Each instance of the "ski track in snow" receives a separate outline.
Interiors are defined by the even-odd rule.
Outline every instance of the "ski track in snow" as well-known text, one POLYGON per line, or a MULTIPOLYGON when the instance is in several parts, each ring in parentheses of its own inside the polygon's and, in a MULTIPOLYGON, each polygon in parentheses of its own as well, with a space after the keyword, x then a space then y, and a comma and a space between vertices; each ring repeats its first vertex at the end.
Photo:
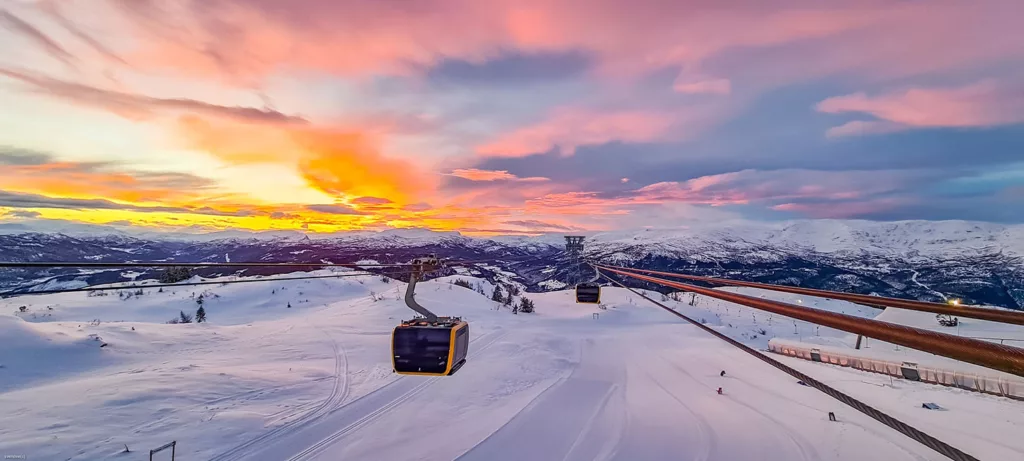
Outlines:
MULTIPOLYGON (((335 368, 333 376, 333 384, 330 395, 312 410, 298 418, 244 443, 226 452, 211 459, 211 461, 231 461, 243 459, 260 450, 262 446, 271 443, 289 433, 317 420, 343 404, 350 391, 350 384, 347 353, 342 345, 332 336, 322 329, 317 328, 330 339, 335 357, 335 368)), ((293 412, 284 416, 278 416, 272 419, 271 423, 286 420, 302 412, 305 407, 299 407, 293 412)))
MULTIPOLYGON (((373 411, 360 417, 356 421, 304 450, 296 455, 291 457, 288 461, 299 461, 313 458, 321 453, 332 444, 336 443, 350 434, 359 430, 388 412, 404 404, 443 378, 439 377, 430 377, 373 411)), ((482 345, 477 344, 479 348, 474 351, 467 357, 467 361, 482 354, 496 342, 505 336, 505 332, 501 331, 489 335, 474 342, 482 342, 482 345)), ((401 380, 412 381, 404 376, 401 380)), ((381 397, 380 393, 374 397, 381 397)), ((351 418, 353 415, 345 415, 351 418)))

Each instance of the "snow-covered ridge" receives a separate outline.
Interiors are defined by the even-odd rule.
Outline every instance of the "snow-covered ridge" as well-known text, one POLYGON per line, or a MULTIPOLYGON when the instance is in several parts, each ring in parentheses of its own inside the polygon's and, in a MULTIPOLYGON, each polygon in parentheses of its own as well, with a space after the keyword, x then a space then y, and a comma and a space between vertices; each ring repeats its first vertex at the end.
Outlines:
MULTIPOLYGON (((997 253, 1024 255, 1024 226, 953 220, 947 221, 908 221, 882 222, 858 220, 798 220, 772 223, 745 221, 718 223, 701 223, 686 227, 602 232, 583 232, 592 248, 613 245, 635 246, 642 245, 668 254, 683 251, 713 251, 717 248, 752 249, 765 246, 789 251, 852 254, 864 253, 917 256, 957 253, 997 253)), ((152 240, 206 242, 244 240, 295 242, 302 241, 328 241, 371 244, 375 247, 454 243, 470 246, 500 245, 536 250, 563 246, 562 234, 548 234, 532 237, 518 236, 470 237, 454 231, 441 232, 424 229, 392 229, 381 231, 361 231, 330 233, 309 233, 297 231, 263 231, 229 230, 213 232, 163 232, 134 227, 116 227, 60 222, 46 227, 31 227, 16 223, 0 223, 0 235, 16 235, 34 233, 61 234, 76 237, 95 237, 152 240)))

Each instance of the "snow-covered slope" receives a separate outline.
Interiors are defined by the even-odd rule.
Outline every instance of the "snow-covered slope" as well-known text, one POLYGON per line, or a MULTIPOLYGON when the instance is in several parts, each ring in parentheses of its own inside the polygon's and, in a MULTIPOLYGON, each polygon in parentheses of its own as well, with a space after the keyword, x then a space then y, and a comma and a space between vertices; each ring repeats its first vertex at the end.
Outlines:
MULTIPOLYGON (((623 289, 605 288, 604 308, 575 304, 569 291, 524 294, 536 302, 537 313, 516 315, 488 298, 493 285, 468 273, 420 284, 416 299, 440 313, 463 316, 471 322, 470 362, 454 376, 443 378, 399 377, 390 372, 388 340, 394 324, 412 313, 399 301, 404 284, 374 276, 153 290, 134 295, 88 296, 84 293, 20 297, 0 300, 0 428, 0 452, 36 459, 86 460, 127 459, 175 439, 182 460, 379 459, 383 460, 664 459, 863 460, 939 460, 943 457, 667 314, 623 289), (201 294, 208 324, 162 324, 182 311, 194 312, 201 294), (450 283, 460 278, 482 288, 483 294, 450 283), (840 421, 829 423, 827 413, 835 412, 840 421), (126 443, 135 455, 121 455, 126 443)), ((891 383, 888 377, 795 360, 790 364, 982 459, 1024 458, 1024 416, 1020 402, 914 382, 891 383), (921 410, 922 401, 938 402, 946 411, 921 410)), ((665 302, 748 344, 762 346, 772 334, 844 344, 844 334, 701 298, 665 302)), ((873 309, 841 302, 801 298, 802 304, 864 316, 877 314, 873 309)))

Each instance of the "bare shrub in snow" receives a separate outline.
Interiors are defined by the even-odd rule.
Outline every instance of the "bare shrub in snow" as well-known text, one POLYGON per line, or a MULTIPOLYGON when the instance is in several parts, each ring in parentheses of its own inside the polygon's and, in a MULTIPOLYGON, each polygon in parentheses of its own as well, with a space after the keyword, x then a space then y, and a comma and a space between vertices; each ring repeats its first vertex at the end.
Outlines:
POLYGON ((192 315, 188 314, 186 314, 182 311, 179 312, 180 323, 192 323, 193 317, 192 315))

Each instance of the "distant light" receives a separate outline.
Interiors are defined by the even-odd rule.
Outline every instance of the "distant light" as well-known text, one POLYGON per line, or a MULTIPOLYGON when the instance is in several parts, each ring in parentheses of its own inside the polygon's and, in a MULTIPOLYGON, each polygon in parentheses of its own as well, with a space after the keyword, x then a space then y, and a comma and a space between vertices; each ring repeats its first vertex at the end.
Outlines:
POLYGON ((798 299, 797 301, 798 303, 802 303, 802 300, 798 299))
POLYGON ((959 305, 960 301, 959 299, 954 299, 949 301, 949 304, 954 305, 954 306, 959 305))

